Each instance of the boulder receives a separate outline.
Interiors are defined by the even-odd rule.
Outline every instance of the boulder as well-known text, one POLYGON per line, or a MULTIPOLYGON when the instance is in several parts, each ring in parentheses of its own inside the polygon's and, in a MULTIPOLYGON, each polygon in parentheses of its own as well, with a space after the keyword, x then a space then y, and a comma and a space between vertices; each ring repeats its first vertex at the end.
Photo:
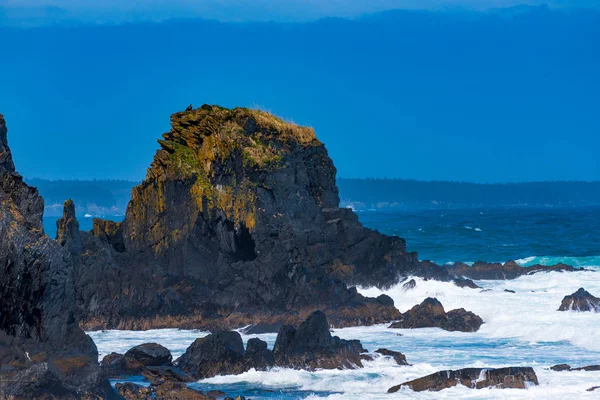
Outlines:
POLYGON ((389 389, 387 393, 394 393, 404 387, 409 388, 416 392, 425 391, 438 391, 459 385, 479 389, 489 387, 501 389, 507 388, 518 389, 525 389, 532 385, 538 385, 538 380, 533 368, 527 367, 510 367, 495 369, 469 368, 453 371, 452 370, 442 371, 395 386, 389 389))
POLYGON ((392 357, 398 365, 409 365, 406 360, 406 356, 399 352, 389 350, 387 349, 381 348, 377 350, 374 352, 388 357, 392 357))
POLYGON ((413 329, 417 328, 436 327, 451 331, 474 332, 478 330, 483 323, 482 319, 474 313, 461 309, 452 310, 446 313, 441 303, 435 298, 427 298, 420 304, 415 306, 410 310, 403 314, 400 320, 391 324, 389 328, 413 329))
POLYGON ((124 360, 127 365, 127 369, 131 369, 144 367, 167 366, 172 366, 172 356, 169 350, 161 345, 156 343, 146 343, 133 347, 127 351, 124 356, 124 360))
POLYGON ((298 369, 334 369, 362 367, 361 356, 365 351, 358 340, 343 340, 336 336, 332 337, 327 319, 324 313, 318 310, 312 314, 297 328, 287 325, 282 327, 277 337, 274 348, 275 364, 279 366, 298 369))
POLYGON ((566 364, 559 364, 551 367, 550 368, 551 370, 559 372, 566 371, 570 371, 571 369, 570 365, 566 364))
POLYGON ((575 368, 572 368, 570 365, 566 364, 560 364, 550 367, 551 370, 559 372, 566 371, 600 371, 600 365, 592 365, 575 368))
POLYGON ((213 399, 202 392, 187 387, 186 383, 172 382, 167 382, 155 388, 155 400, 211 400, 213 399))
POLYGON ((592 295, 583 288, 579 288, 575 293, 564 297, 558 310, 559 311, 579 311, 596 312, 600 312, 600 299, 592 295))
POLYGON ((176 362, 177 366, 182 370, 194 376, 199 379, 209 378, 218 375, 233 375, 242 373, 248 370, 245 357, 245 352, 242 339, 238 332, 228 331, 221 331, 196 340, 190 345, 186 351, 176 362))
POLYGON ((153 386, 158 386, 167 382, 192 382, 196 380, 194 377, 177 368, 168 366, 160 366, 158 367, 147 367, 142 370, 141 373, 150 383, 153 386))
POLYGON ((245 363, 248 369, 265 370, 268 368, 273 366, 275 362, 274 356, 272 351, 268 349, 267 343, 257 338, 253 338, 248 340, 244 357, 245 359, 245 363))

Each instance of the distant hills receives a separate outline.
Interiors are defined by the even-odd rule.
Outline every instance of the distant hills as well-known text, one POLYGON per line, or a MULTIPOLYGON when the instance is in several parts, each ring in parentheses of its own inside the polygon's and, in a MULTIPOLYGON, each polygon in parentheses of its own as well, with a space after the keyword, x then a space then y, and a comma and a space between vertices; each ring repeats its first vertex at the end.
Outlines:
MULTIPOLYGON (((520 207, 566 207, 600 205, 600 182, 540 182, 493 184, 441 181, 425 181, 394 179, 353 179, 339 178, 338 184, 342 206, 362 210, 421 209, 440 208, 488 208, 513 206, 520 207)), ((131 190, 138 182, 119 180, 63 180, 53 181, 41 179, 28 179, 27 183, 38 188, 45 200, 46 208, 45 216, 61 216, 63 201, 70 198, 74 200, 79 214, 88 214, 94 216, 124 216, 131 190)))

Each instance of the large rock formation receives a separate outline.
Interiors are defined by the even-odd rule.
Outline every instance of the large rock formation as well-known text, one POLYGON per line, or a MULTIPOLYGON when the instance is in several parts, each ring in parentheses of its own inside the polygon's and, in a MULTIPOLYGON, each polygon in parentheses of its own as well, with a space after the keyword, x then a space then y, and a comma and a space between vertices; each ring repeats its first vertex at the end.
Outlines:
POLYGON ((489 388, 489 387, 501 389, 509 388, 514 389, 525 389, 532 385, 538 385, 538 380, 533 368, 527 367, 510 367, 494 369, 469 368, 453 371, 452 370, 442 371, 389 388, 388 393, 394 393, 398 391, 402 388, 409 388, 416 392, 425 391, 438 391, 459 385, 475 389, 489 388))
MULTIPOLYGON (((219 329, 258 323, 269 324, 298 323, 318 308, 327 312, 333 326, 364 325, 394 320, 400 313, 387 300, 366 298, 347 286, 358 284, 385 287, 393 285, 402 277, 421 268, 415 253, 407 253, 404 240, 364 228, 350 209, 340 209, 335 177, 336 170, 324 146, 315 136, 313 130, 288 123, 261 111, 238 108, 232 110, 206 105, 198 109, 174 114, 171 119, 172 130, 164 135, 144 182, 134 189, 123 223, 95 220, 92 233, 80 233, 83 250, 69 244, 76 226, 59 222, 70 233, 58 233, 71 251, 77 264, 78 303, 87 329, 111 328, 190 327, 219 329)), ((72 218, 68 209, 64 218, 72 218)))
POLYGON ((564 297, 558 310, 559 311, 579 311, 596 312, 600 312, 600 299, 592 295, 583 288, 579 288, 575 293, 564 297))
POLYGON ((75 291, 73 277, 73 267, 68 252, 57 243, 44 235, 42 227, 43 201, 36 189, 28 186, 16 172, 7 140, 7 131, 4 119, 0 114, 0 382, 0 398, 23 399, 49 398, 58 399, 77 399, 95 396, 102 398, 111 397, 112 388, 99 377, 98 354, 95 344, 78 326, 75 310, 75 291))
POLYGON ((400 320, 391 324, 390 328, 414 329, 418 328, 435 327, 450 331, 474 332, 478 330, 483 323, 481 317, 469 311, 462 309, 458 309, 452 310, 446 313, 441 303, 435 298, 427 298, 422 303, 415 306, 408 311, 402 314, 400 320))

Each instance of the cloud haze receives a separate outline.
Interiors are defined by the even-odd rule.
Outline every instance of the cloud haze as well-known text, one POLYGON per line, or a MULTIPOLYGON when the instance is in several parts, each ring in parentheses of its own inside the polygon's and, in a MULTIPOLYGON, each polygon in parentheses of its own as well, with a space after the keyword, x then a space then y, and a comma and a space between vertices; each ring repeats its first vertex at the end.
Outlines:
POLYGON ((146 0, 133 2, 127 1, 105 0, 0 0, 0 5, 5 8, 4 14, 26 15, 28 11, 37 10, 39 16, 49 12, 53 15, 79 20, 110 22, 145 19, 157 20, 181 17, 196 17, 226 21, 304 21, 327 17, 356 17, 362 14, 394 9, 418 9, 441 10, 455 9, 478 10, 512 7, 520 5, 559 7, 600 8, 600 3, 596 0, 284 0, 146 0))

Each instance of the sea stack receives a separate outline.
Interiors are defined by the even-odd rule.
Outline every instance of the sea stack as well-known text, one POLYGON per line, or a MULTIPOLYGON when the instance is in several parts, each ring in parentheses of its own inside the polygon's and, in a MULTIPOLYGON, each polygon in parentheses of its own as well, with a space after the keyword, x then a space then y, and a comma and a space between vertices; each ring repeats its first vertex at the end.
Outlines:
POLYGON ((79 327, 76 317, 73 266, 67 251, 43 233, 42 218, 44 203, 36 189, 27 185, 16 171, 7 139, 7 131, 4 117, 0 114, 0 239, 0 331, 0 398, 44 398, 69 399, 92 398, 111 398, 112 389, 108 383, 99 377, 98 354, 95 344, 79 327))
POLYGON ((362 226, 351 209, 339 208, 336 170, 323 144, 316 137, 313 129, 286 122, 263 111, 242 108, 228 109, 206 104, 197 109, 177 113, 171 116, 171 130, 164 135, 143 183, 134 189, 123 223, 95 220, 92 234, 81 232, 82 251, 74 255, 81 316, 86 329, 117 328, 143 329, 165 327, 214 328, 223 329, 259 323, 276 327, 282 324, 298 324, 317 309, 325 310, 332 326, 366 325, 398 319, 399 313, 389 298, 375 299, 362 297, 351 285, 389 287, 420 267, 416 253, 407 253, 404 239, 384 235, 362 226))

